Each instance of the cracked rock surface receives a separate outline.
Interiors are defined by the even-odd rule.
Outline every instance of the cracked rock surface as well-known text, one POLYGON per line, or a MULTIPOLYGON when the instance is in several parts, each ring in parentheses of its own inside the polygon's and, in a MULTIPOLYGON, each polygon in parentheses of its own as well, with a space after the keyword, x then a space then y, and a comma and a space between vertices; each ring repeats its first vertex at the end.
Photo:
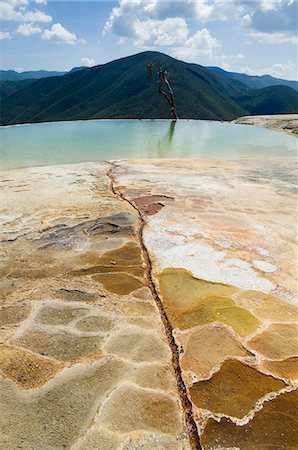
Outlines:
POLYGON ((13 170, 0 175, 2 189, 1 258, 1 285, 2 289, 0 331, 0 400, 0 447, 7 450, 24 449, 106 449, 157 448, 189 449, 190 446, 171 359, 171 353, 158 310, 150 292, 144 271, 144 263, 138 236, 138 214, 130 205, 111 192, 107 165, 103 163, 13 170), (23 186, 22 196, 17 192, 19 184, 23 186))
POLYGON ((295 230, 297 209, 293 160, 276 158, 270 161, 259 159, 236 161, 196 160, 121 161, 6 170, 0 173, 1 201, 0 237, 1 241, 0 368, 0 448, 11 450, 19 448, 34 450, 178 449, 297 449, 297 356, 296 263, 295 230))

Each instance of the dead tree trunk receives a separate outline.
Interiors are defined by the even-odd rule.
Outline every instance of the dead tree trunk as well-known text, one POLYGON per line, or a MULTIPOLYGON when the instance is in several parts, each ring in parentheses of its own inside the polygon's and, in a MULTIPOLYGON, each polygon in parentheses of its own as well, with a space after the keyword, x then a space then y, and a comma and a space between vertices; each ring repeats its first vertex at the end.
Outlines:
POLYGON ((171 117, 175 122, 178 118, 174 96, 173 90, 170 82, 168 78, 168 74, 166 69, 153 63, 147 66, 147 73, 150 78, 153 73, 157 70, 159 81, 158 92, 165 97, 170 107, 171 117), (165 85, 165 91, 163 86, 165 85))
POLYGON ((164 96, 168 102, 170 106, 171 115, 174 121, 178 119, 175 101, 173 91, 170 83, 167 76, 167 71, 164 69, 160 67, 158 72, 159 78, 159 87, 158 92, 164 96), (162 86, 164 85, 162 84, 166 84, 167 92, 163 91, 162 86))

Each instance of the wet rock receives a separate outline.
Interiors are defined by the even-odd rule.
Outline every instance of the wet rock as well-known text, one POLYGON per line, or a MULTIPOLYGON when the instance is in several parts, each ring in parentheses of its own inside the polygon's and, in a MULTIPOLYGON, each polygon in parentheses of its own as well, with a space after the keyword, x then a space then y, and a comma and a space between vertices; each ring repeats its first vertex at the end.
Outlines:
POLYGON ((293 357, 284 360, 278 361, 274 361, 266 360, 262 361, 261 365, 261 369, 268 373, 268 372, 279 377, 289 379, 289 380, 294 379, 298 379, 298 357, 293 357))
POLYGON ((298 400, 297 391, 283 394, 272 400, 265 402, 261 411, 257 412, 252 420, 249 421, 247 425, 238 426, 229 420, 223 417, 219 423, 211 419, 207 422, 201 439, 204 450, 217 450, 235 448, 242 450, 265 450, 269 449, 288 450, 292 450, 296 449, 298 445, 297 432, 297 402, 298 400))
POLYGON ((195 383, 190 389, 191 398, 195 405, 200 408, 207 409, 214 413, 227 415, 241 419, 248 414, 258 400, 269 393, 278 391, 286 386, 281 380, 277 380, 272 377, 264 375, 257 370, 236 360, 229 360, 224 362, 219 372, 215 373, 210 380, 195 383))
POLYGON ((270 359, 282 359, 298 355, 297 341, 298 329, 296 324, 272 324, 262 333, 257 335, 248 342, 249 347, 270 359))
POLYGON ((256 330, 260 324, 257 318, 246 309, 238 307, 235 302, 231 297, 237 290, 235 287, 218 283, 213 283, 206 281, 197 279, 188 272, 182 269, 166 269, 159 276, 159 280, 160 290, 165 308, 173 326, 181 329, 185 329, 213 322, 221 322, 231 326, 240 336, 247 336, 256 330))
POLYGON ((184 352, 181 358, 181 367, 186 371, 190 371, 199 378, 204 378, 209 377, 213 368, 227 357, 239 356, 240 357, 252 356, 243 346, 239 339, 225 326, 221 324, 216 323, 200 327, 187 335, 180 338, 183 343, 184 352))
POLYGON ((126 295, 142 287, 143 283, 138 279, 128 274, 124 273, 117 273, 117 272, 113 274, 109 273, 94 275, 93 279, 101 283, 107 291, 117 294, 122 295, 126 295))

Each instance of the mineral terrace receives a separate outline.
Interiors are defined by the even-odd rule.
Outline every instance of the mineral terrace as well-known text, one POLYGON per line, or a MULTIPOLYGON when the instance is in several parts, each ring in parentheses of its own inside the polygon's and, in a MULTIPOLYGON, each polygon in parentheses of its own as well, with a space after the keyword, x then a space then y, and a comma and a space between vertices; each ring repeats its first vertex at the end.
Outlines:
POLYGON ((297 369, 296 250, 296 227, 295 160, 277 158, 264 161, 260 158, 235 161, 195 160, 120 161, 7 170, 0 172, 1 198, 1 288, 2 296, 0 316, 0 449, 48 450, 217 449, 266 450, 297 449, 297 369))

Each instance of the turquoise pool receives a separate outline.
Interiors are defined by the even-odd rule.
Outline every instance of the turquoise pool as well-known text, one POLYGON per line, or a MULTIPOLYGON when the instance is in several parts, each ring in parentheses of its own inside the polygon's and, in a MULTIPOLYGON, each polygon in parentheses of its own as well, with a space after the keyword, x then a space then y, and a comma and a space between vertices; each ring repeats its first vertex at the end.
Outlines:
POLYGON ((38 165, 44 165, 113 159, 160 158, 191 158, 196 157, 225 158, 294 156, 297 149, 297 138, 286 134, 252 126, 218 122, 187 120, 180 120, 176 123, 166 120, 93 120, 87 121, 61 122, 4 127, 0 128, 0 164, 1 168, 38 165))

